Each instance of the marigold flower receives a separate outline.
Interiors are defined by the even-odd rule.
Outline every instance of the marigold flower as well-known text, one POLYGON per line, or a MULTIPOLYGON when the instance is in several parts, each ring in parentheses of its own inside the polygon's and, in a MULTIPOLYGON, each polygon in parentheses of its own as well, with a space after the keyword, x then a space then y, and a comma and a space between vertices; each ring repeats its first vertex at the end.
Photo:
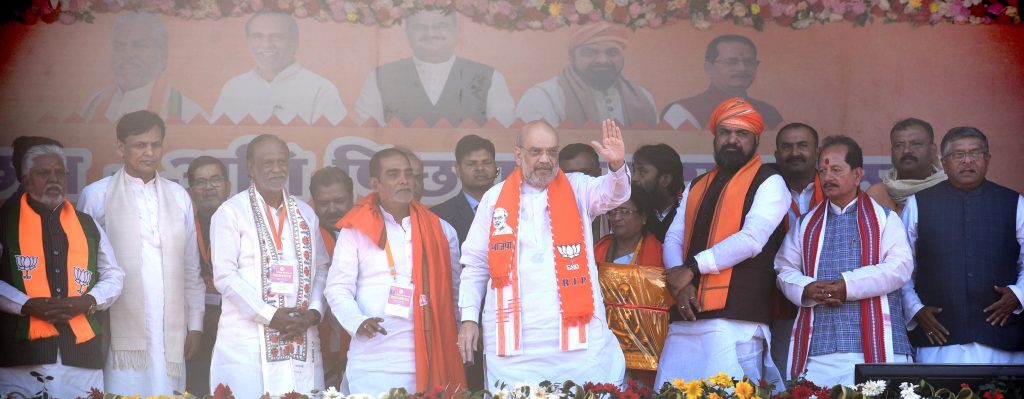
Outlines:
POLYGON ((548 9, 549 14, 553 16, 560 16, 562 11, 562 7, 560 3, 556 2, 549 4, 548 9))
POLYGON ((696 398, 700 397, 703 393, 703 385, 701 380, 695 380, 684 384, 683 390, 686 394, 688 398, 696 398))
POLYGON ((750 383, 745 381, 742 381, 736 384, 735 392, 736 396, 740 399, 752 399, 755 391, 754 387, 750 383))

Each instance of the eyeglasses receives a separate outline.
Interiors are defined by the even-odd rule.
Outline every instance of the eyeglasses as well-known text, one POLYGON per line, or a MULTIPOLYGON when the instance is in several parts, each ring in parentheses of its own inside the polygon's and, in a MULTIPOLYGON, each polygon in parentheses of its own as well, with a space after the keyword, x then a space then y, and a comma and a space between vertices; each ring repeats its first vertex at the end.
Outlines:
POLYGON ((617 208, 608 211, 607 213, 609 217, 613 217, 617 215, 626 216, 636 214, 640 211, 636 209, 617 208))
POLYGON ((208 185, 212 187, 219 187, 223 185, 227 180, 222 176, 218 175, 210 178, 198 178, 193 181, 192 184, 197 187, 203 187, 208 185))
POLYGON ((734 67, 742 64, 747 67, 754 68, 758 67, 761 61, 756 59, 748 59, 730 58, 712 61, 714 63, 724 65, 730 67, 734 67))
POLYGON ((963 162, 969 157, 971 160, 978 161, 982 160, 988 153, 987 151, 977 150, 973 150, 968 152, 962 151, 951 152, 951 153, 945 155, 944 158, 951 159, 957 162, 963 162))

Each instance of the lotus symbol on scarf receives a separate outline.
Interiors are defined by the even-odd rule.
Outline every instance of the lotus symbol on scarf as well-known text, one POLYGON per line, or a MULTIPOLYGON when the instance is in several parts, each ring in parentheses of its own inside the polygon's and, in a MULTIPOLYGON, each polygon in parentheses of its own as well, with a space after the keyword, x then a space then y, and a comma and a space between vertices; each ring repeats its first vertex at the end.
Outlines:
POLYGON ((84 295, 92 279, 92 273, 90 270, 76 266, 73 268, 74 272, 74 277, 75 281, 78 286, 77 291, 79 295, 84 295))
POLYGON ((561 256, 570 259, 570 263, 567 267, 567 270, 576 270, 580 267, 574 262, 574 258, 579 256, 581 252, 581 244, 577 243, 578 244, 560 245, 556 246, 557 249, 561 256))
POLYGON ((23 273, 23 280, 30 280, 32 276, 28 273, 36 269, 38 261, 38 257, 34 256, 30 256, 16 255, 16 262, 18 266, 18 270, 23 273))

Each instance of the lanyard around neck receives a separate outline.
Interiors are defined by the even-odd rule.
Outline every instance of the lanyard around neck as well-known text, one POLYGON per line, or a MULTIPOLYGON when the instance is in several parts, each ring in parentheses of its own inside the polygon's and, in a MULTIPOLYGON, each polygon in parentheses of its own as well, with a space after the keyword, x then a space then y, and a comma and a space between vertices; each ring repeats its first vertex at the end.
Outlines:
POLYGON ((283 244, 282 243, 282 238, 284 222, 287 217, 286 209, 282 201, 282 205, 278 212, 278 224, 276 229, 270 216, 271 214, 271 209, 268 204, 264 203, 268 224, 274 239, 276 248, 279 253, 282 251, 283 244))

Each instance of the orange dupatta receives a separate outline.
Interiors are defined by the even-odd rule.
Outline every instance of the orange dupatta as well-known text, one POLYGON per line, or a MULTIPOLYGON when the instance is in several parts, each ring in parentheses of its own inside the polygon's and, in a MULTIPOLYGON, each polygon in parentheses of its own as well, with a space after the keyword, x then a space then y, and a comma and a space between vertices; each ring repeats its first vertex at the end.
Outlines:
MULTIPOLYGON (((760 154, 755 154, 728 182, 722 192, 715 207, 705 248, 709 248, 740 230, 742 225, 744 203, 752 182, 762 164, 760 154)), ((731 267, 714 274, 702 274, 698 290, 698 299, 702 312, 725 309, 733 269, 731 267)), ((711 184, 720 171, 717 166, 691 187, 685 209, 685 246, 687 250, 693 246, 691 240, 697 213, 711 184)))

